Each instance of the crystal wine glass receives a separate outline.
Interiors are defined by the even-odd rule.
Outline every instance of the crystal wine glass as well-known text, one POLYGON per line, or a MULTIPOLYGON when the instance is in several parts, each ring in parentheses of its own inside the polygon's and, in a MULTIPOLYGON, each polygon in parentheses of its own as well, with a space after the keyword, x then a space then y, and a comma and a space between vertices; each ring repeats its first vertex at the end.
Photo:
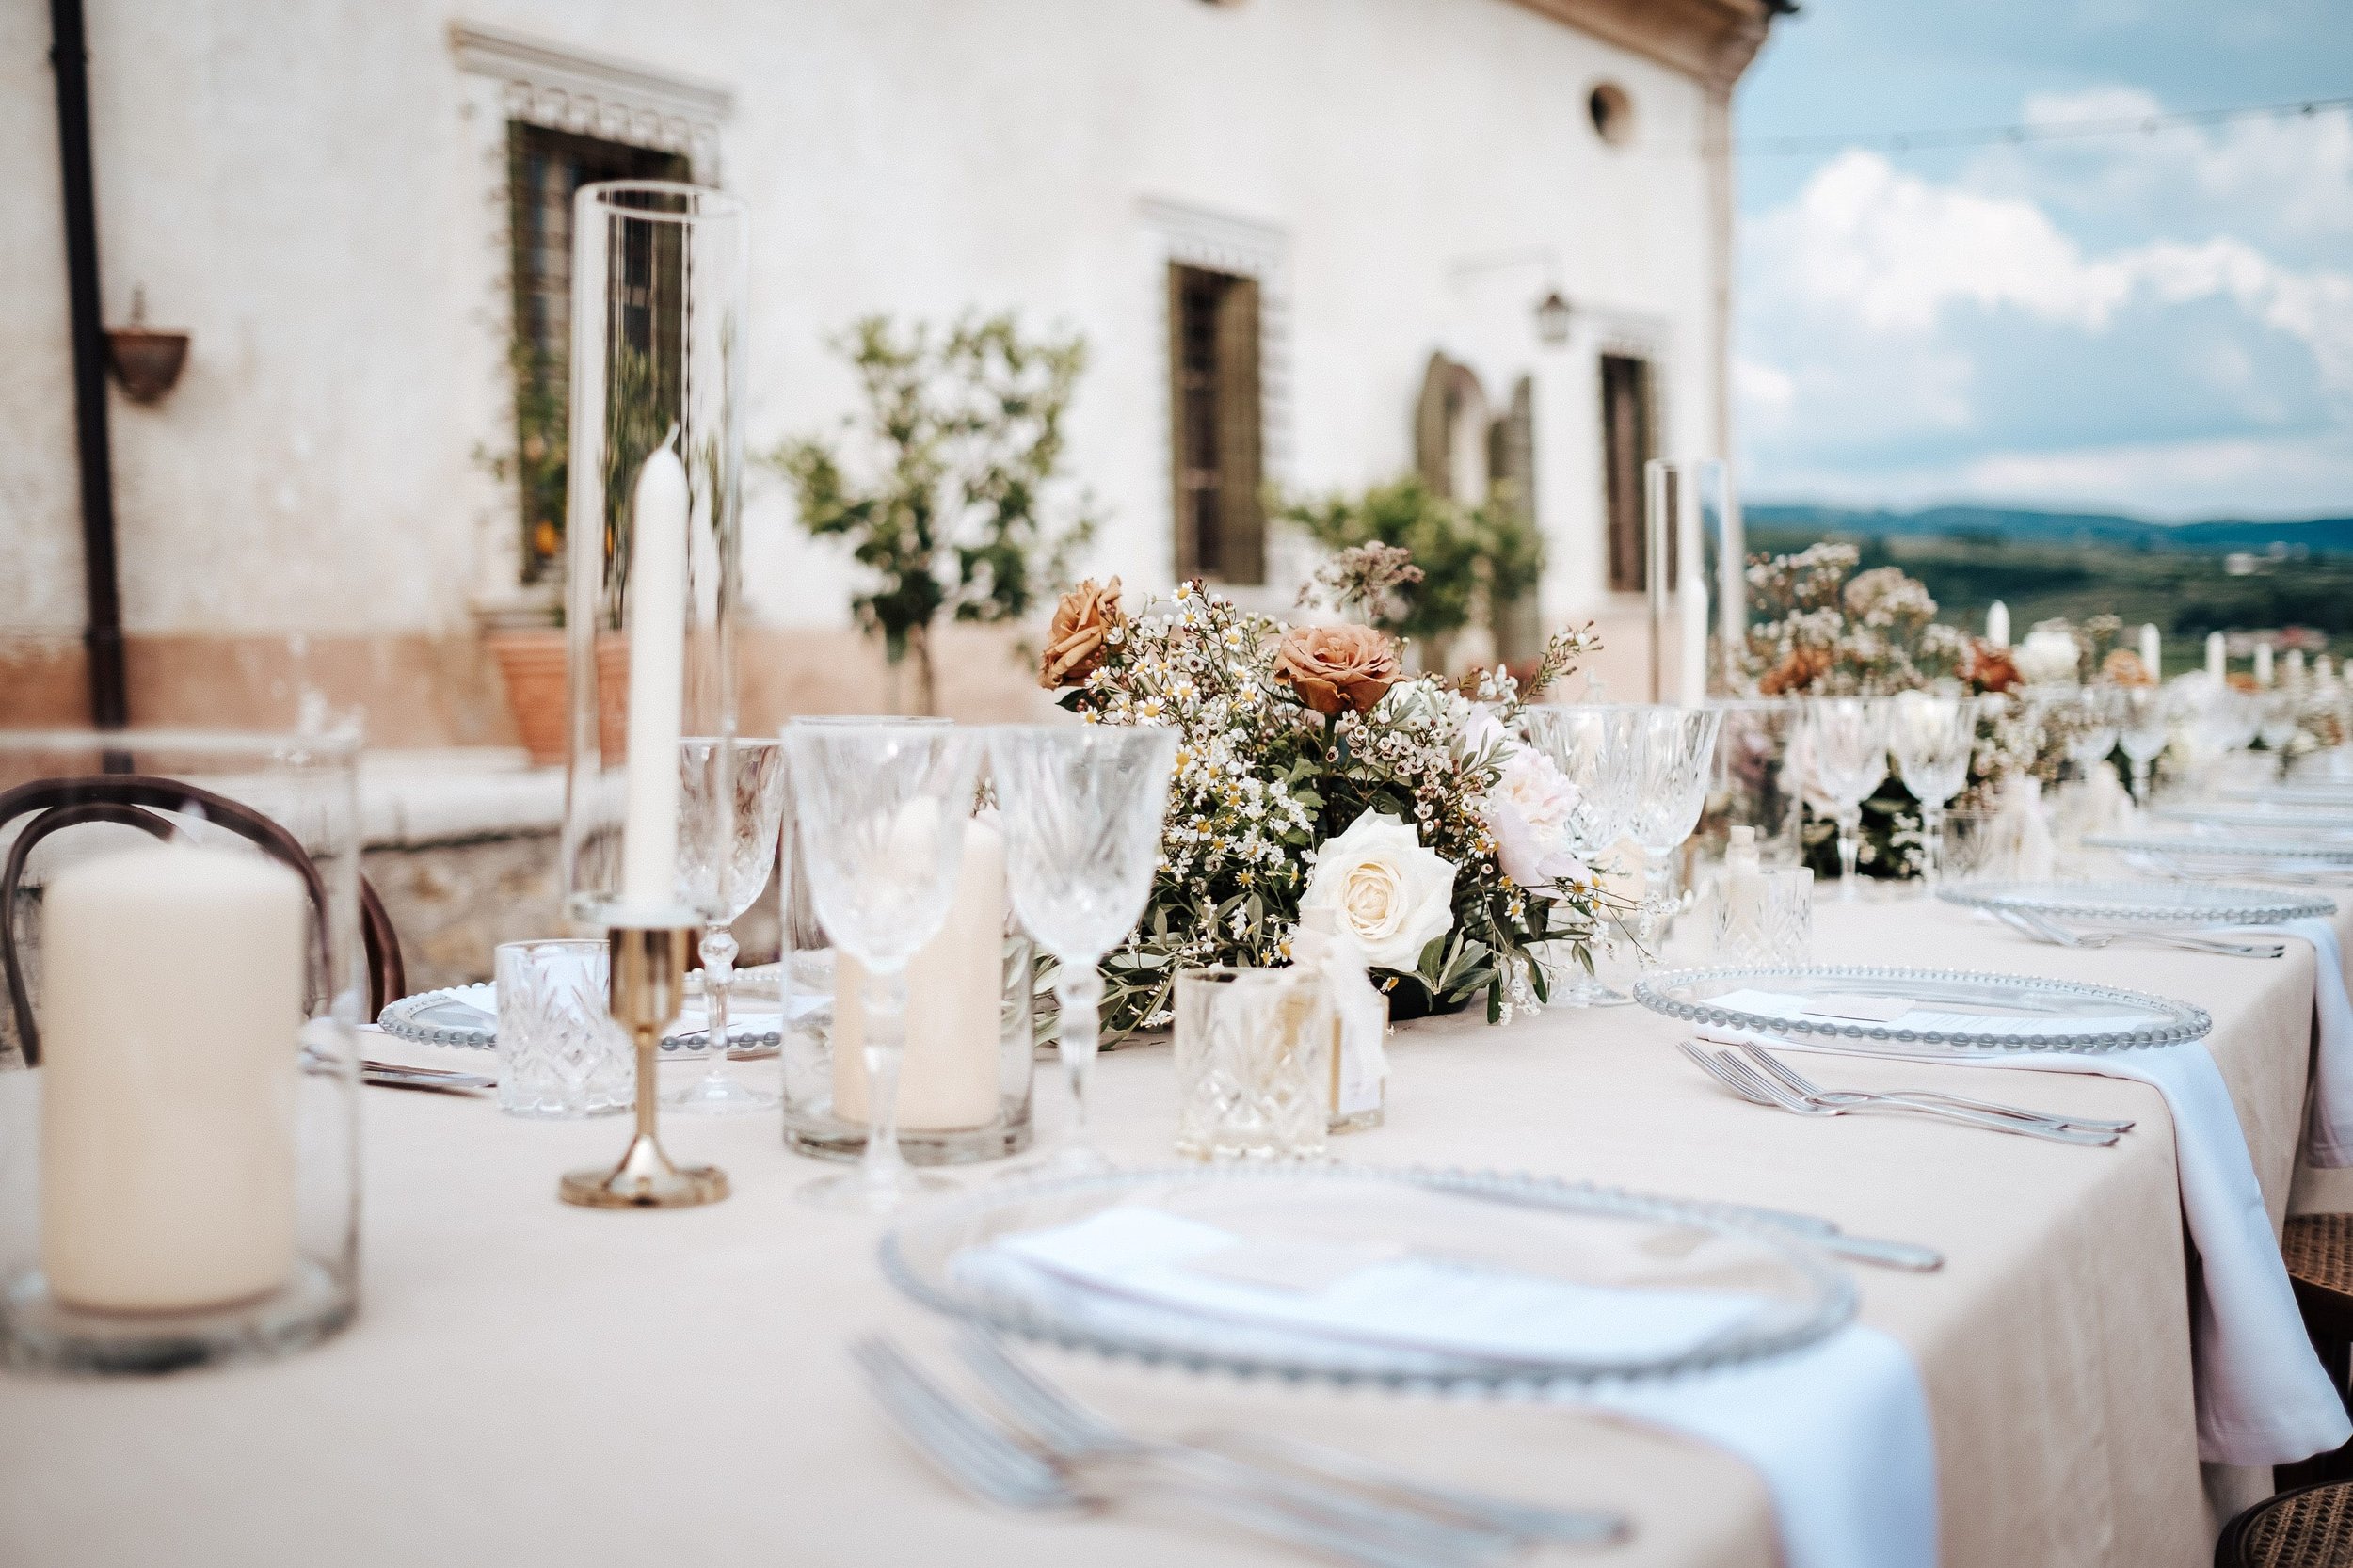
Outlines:
POLYGON ((1068 1140, 1049 1164, 1075 1174, 1105 1164, 1087 1138, 1084 1091, 1099 1041, 1100 959, 1130 933, 1144 911, 1156 868, 1177 739, 1173 727, 1008 726, 989 731, 989 757, 1006 838, 1008 886, 1016 911, 1027 930, 1056 960, 1060 1025, 1059 1048, 1076 1117, 1068 1140))
MULTIPOLYGON (((1539 703, 1523 711, 1531 741, 1563 774, 1575 788, 1576 797, 1565 823, 1568 850, 1590 865, 1613 848, 1625 834, 1629 811, 1630 710, 1600 705, 1559 706, 1539 703)), ((1550 1000, 1556 1005, 1583 1006, 1612 1004, 1630 1000, 1589 973, 1581 973, 1568 989, 1555 990, 1550 1000)))
POLYGON ((904 1045, 908 963, 945 921, 958 872, 983 747, 979 733, 950 726, 879 723, 788 727, 785 733, 798 840, 817 913, 835 948, 865 966, 863 1057, 868 1076, 869 1129, 860 1168, 802 1188, 805 1199, 824 1207, 888 1214, 915 1192, 953 1189, 946 1177, 910 1170, 900 1156, 897 1134, 898 1078, 904 1045))
POLYGON ((1658 965, 1661 934, 1673 903, 1673 856, 1696 827, 1712 773, 1713 751, 1723 715, 1721 709, 1657 706, 1626 709, 1630 745, 1628 771, 1630 806, 1625 828, 1646 856, 1644 896, 1640 920, 1641 964, 1647 968, 1658 965))
POLYGON ((2165 689, 2157 686, 2119 688, 2119 741, 2131 765, 2133 792, 2137 803, 2145 808, 2149 802, 2152 764, 2169 743, 2170 700, 2165 689))
POLYGON ((1943 873, 1945 805, 1964 787, 1976 740, 1977 704, 1963 697, 1936 696, 1915 691, 1903 694, 1896 699, 1889 720, 1890 747, 1899 777, 1922 807, 1924 849, 1924 883, 1932 887, 1943 873))
POLYGON ((1888 767, 1888 705, 1885 699, 1840 696, 1809 698, 1804 728, 1814 782, 1833 803, 1837 826, 1842 899, 1854 899, 1860 844, 1861 805, 1886 777, 1888 767))
POLYGON ((680 848, 678 896, 690 906, 726 912, 711 921, 699 944, 708 1028, 705 1045, 707 1070, 692 1083, 664 1098, 664 1107, 691 1112, 726 1113, 773 1109, 780 1102, 776 1094, 749 1087, 727 1076, 729 1008, 737 945, 730 929, 765 889, 776 860, 785 797, 785 759, 780 740, 740 738, 725 744, 712 738, 688 738, 681 742, 680 848), (722 783, 722 756, 728 757, 731 780, 722 783), (730 842, 723 858, 715 850, 723 832, 730 842))

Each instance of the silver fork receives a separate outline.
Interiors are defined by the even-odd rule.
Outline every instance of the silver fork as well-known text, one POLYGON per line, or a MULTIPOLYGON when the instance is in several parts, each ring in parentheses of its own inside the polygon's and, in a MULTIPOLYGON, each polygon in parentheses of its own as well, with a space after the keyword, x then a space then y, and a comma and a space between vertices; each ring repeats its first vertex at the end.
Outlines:
POLYGON ((1678 1046, 1701 1068, 1744 1099, 1801 1115, 1827 1117, 1876 1110, 1902 1112, 2011 1134, 2079 1145, 2109 1146, 2117 1141, 2118 1134, 2089 1132, 1963 1110, 1873 1096, 1851 1103, 1828 1104, 1787 1091, 1729 1053, 1707 1053, 1687 1040, 1678 1046))
POLYGON ((1627 1523, 1616 1514, 1552 1509, 1428 1483, 1361 1458, 1313 1445, 1245 1434, 1219 1433, 1217 1447, 1142 1440, 1118 1428, 1031 1368, 993 1337, 976 1331, 962 1336, 957 1347, 969 1367, 1007 1406, 1016 1422, 1059 1456, 1075 1463, 1093 1457, 1134 1459, 1193 1468, 1208 1462, 1210 1474, 1244 1485, 1273 1487, 1292 1501, 1321 1511, 1336 1508, 1350 1523, 1427 1536, 1441 1544, 1492 1552, 1518 1542, 1554 1541, 1589 1545, 1625 1538, 1627 1523), (1276 1452, 1286 1470, 1243 1462, 1225 1450, 1238 1446, 1276 1452), (1334 1481, 1405 1504, 1411 1512, 1325 1483, 1334 1481), (1308 1471, 1321 1480, 1306 1481, 1291 1470, 1308 1471))
MULTIPOLYGON (((1067 1466, 1033 1452, 939 1385, 887 1339, 868 1336, 851 1348, 871 1389, 898 1430, 953 1482, 983 1500, 1023 1511, 1080 1512, 1098 1509, 1108 1500, 1102 1492, 1080 1484, 1067 1466)), ((1484 1559, 1408 1548, 1330 1525, 1267 1500, 1196 1483, 1173 1482, 1153 1488, 1207 1513, 1278 1541, 1369 1568, 1459 1568, 1484 1559)))
POLYGON ((2051 919, 2024 910, 1996 908, 1997 917, 2027 936, 2057 945, 2092 951, 2104 949, 2121 940, 2216 954, 2257 958, 2280 958, 2285 950, 2280 944, 2146 930, 2079 932, 2064 926, 2051 919))
POLYGON ((1744 1044, 1738 1048, 1749 1061, 1796 1094, 1811 1099, 1833 1100, 1849 1096, 1940 1103, 1993 1114, 2009 1116, 2043 1125, 2121 1134, 2133 1128, 2134 1122, 2053 1114, 2015 1106, 1934 1091, 1901 1091, 1894 1092, 1835 1091, 1822 1089, 1755 1044, 1744 1044))

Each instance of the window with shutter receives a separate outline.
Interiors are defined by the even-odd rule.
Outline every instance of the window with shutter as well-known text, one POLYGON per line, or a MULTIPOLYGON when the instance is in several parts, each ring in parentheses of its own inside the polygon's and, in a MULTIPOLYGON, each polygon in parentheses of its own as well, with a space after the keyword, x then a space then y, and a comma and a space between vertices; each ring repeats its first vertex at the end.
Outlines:
POLYGON ((1599 359, 1605 491, 1610 590, 1620 592, 1642 592, 1646 586, 1643 514, 1645 465, 1654 454, 1650 396, 1650 367, 1645 360, 1629 356, 1605 355, 1599 359))
POLYGON ((1252 278, 1172 263, 1168 277, 1176 568, 1180 578, 1202 577, 1227 584, 1255 584, 1265 582, 1258 282, 1252 278))

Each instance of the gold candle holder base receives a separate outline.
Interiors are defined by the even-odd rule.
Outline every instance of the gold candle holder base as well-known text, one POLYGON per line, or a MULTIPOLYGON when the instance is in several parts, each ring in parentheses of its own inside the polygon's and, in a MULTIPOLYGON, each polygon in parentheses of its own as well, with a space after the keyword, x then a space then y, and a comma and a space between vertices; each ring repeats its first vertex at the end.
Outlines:
POLYGON ((658 1139, 657 1048, 662 1032, 680 1014, 689 952, 696 933, 693 926, 615 927, 608 930, 611 1016, 632 1036, 636 1053, 635 1130, 628 1148, 616 1167, 570 1172, 562 1178, 558 1193, 567 1204, 601 1208, 661 1208, 694 1207, 725 1199, 730 1192, 726 1174, 712 1166, 677 1167, 663 1151, 658 1139))

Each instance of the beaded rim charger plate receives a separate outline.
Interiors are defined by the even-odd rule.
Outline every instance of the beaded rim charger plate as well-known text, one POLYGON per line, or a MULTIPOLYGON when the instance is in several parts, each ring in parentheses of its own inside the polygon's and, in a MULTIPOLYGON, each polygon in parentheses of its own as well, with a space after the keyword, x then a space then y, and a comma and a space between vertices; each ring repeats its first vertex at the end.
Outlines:
POLYGON ((2095 1052, 2172 1045, 2204 1037, 2212 1019, 2203 1009, 2142 992, 2073 981, 1971 971, 1874 967, 1734 967, 1670 971, 1641 980, 1634 987, 1635 1000, 1654 1011, 1693 1024, 1804 1039, 1809 1044, 1867 1043, 1873 1048, 1918 1047, 1929 1050, 2015 1050, 2095 1052))
POLYGON ((2149 879, 1963 883, 1940 886, 1938 898, 1962 907, 2015 910, 2064 920, 2121 924, 2265 925, 2334 913, 2334 900, 2239 886, 2149 879))
POLYGON ((2277 830, 2290 835, 2341 838, 2353 833, 2353 803, 2326 807, 2309 804, 2245 803, 2234 805, 2195 804, 2161 804, 2152 808, 2152 814, 2159 819, 2229 829, 2277 830))
POLYGON ((1857 1292, 1845 1272, 1791 1232, 1739 1211, 1527 1175, 1321 1165, 1216 1165, 1107 1173, 989 1187, 963 1199, 929 1204, 900 1219, 878 1244, 882 1271, 902 1292, 934 1312, 1031 1340, 1153 1366, 1347 1385, 1502 1393, 1669 1375, 1786 1353, 1827 1336, 1854 1317, 1857 1292), (1157 1224, 1213 1227, 1235 1244, 1157 1268, 1150 1280, 1096 1279, 1033 1268, 1027 1248, 1142 1213, 1157 1224), (1504 1330, 1536 1336, 1507 1351, 1455 1337, 1479 1312, 1478 1289, 1529 1293, 1553 1306, 1516 1319, 1504 1330), (1369 1268, 1406 1267, 1445 1277, 1444 1298, 1415 1310, 1369 1268), (1330 1299, 1321 1291, 1391 1315, 1368 1332, 1346 1319, 1301 1318, 1330 1299), (1161 1290, 1172 1270, 1210 1275, 1206 1301, 1191 1285, 1161 1290))
MULTIPOLYGON (((437 989, 406 997, 386 1005, 377 1021, 387 1033, 423 1044, 482 1049, 496 1048, 496 984, 488 982, 437 989)), ((763 1027, 745 1020, 731 1020, 728 1032, 730 1048, 739 1050, 780 1045, 780 1027, 763 1027)), ((693 1031, 664 1038, 661 1049, 671 1052, 692 1048, 708 1031, 693 1031)))
POLYGON ((2084 839, 2087 845, 2127 853, 2255 861, 2303 861, 2353 868, 2353 842, 2339 839, 2282 837, 2275 833, 2217 830, 2203 833, 2151 834, 2090 834, 2084 839))

